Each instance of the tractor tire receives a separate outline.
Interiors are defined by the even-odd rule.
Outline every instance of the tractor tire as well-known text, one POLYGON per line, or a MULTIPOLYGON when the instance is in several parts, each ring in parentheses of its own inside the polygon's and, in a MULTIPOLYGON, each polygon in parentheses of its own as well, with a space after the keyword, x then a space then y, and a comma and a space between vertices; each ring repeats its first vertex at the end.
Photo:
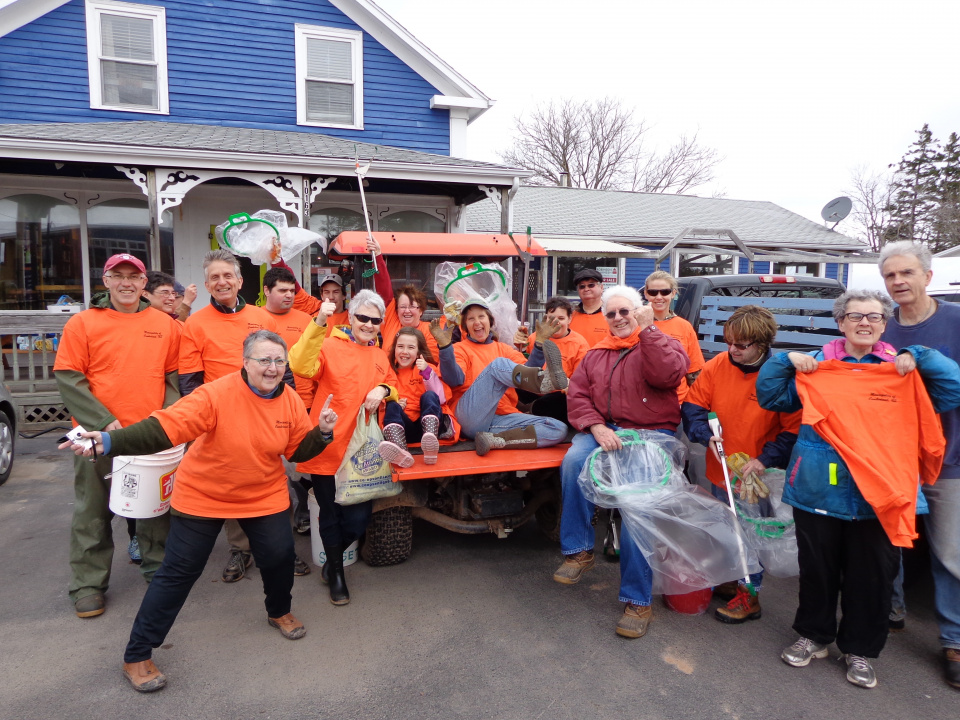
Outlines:
POLYGON ((412 517, 411 508, 407 506, 394 506, 376 512, 372 515, 366 530, 366 538, 361 551, 361 557, 369 566, 387 566, 402 563, 410 557, 412 546, 412 517))

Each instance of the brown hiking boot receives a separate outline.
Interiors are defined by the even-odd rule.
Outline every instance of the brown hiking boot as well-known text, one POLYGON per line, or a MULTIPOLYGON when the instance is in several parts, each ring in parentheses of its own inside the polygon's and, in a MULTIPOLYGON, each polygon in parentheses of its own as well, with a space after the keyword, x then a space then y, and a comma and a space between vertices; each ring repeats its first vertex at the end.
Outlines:
POLYGON ((595 563, 594 553, 590 551, 585 550, 572 555, 568 555, 564 556, 564 562, 553 575, 553 579, 557 582, 562 584, 571 585, 578 583, 584 572, 594 567, 595 563))
POLYGON ((497 433, 481 432, 476 435, 474 439, 476 453, 481 456, 486 455, 490 450, 510 448, 517 449, 535 449, 537 445, 536 429, 532 424, 521 428, 515 428, 497 433))
POLYGON ((278 629, 283 636, 288 639, 295 640, 301 638, 306 634, 306 630, 303 624, 292 615, 292 613, 288 613, 278 618, 268 618, 269 625, 278 629))
POLYGON ((739 585, 738 581, 733 580, 713 587, 713 596, 717 597, 725 602, 732 600, 737 594, 739 585))
POLYGON ((86 618, 98 616, 105 612, 105 598, 102 592, 96 592, 79 599, 75 603, 75 612, 78 617, 82 618, 86 618))
POLYGON ((715 612, 715 618, 722 622, 730 624, 739 624, 750 620, 761 619, 761 609, 757 595, 752 594, 745 585, 739 585, 736 596, 724 607, 717 608, 715 612))
POLYGON ((649 623, 652 618, 652 610, 650 606, 635 605, 631 603, 627 603, 624 608, 624 612, 616 627, 616 633, 623 637, 633 639, 642 637, 646 633, 649 623))

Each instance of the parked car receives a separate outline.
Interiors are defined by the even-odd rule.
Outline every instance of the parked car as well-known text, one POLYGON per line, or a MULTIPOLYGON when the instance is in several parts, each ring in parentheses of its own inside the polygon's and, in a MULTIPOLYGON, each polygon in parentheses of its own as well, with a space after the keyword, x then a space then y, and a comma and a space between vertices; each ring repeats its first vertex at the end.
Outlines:
POLYGON ((960 303, 960 284, 955 284, 951 283, 949 286, 933 287, 927 287, 927 295, 937 298, 943 301, 954 303, 960 303))
POLYGON ((12 471, 14 457, 17 419, 16 405, 6 384, 0 383, 0 485, 4 484, 12 471))
POLYGON ((766 307, 775 315, 779 328, 774 351, 812 351, 840 334, 831 313, 833 300, 844 292, 844 285, 835 279, 799 276, 778 275, 740 274, 730 275, 685 277, 679 279, 679 292, 674 306, 676 314, 688 320, 696 328, 704 356, 709 358, 726 349, 723 339, 723 323, 739 306, 751 304, 766 307))

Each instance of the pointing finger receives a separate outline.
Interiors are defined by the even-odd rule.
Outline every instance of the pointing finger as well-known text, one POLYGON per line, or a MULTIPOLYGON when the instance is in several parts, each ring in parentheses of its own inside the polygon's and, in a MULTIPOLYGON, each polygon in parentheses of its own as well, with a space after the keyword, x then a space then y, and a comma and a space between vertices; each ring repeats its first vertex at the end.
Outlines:
POLYGON ((321 413, 326 412, 329 408, 333 399, 333 394, 329 394, 327 398, 323 406, 322 405, 321 413))

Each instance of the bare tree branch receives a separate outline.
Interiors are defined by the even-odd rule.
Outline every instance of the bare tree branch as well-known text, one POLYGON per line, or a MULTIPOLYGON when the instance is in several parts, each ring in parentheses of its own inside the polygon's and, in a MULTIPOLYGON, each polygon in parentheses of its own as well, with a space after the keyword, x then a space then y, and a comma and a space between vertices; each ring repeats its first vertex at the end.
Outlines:
POLYGON ((512 146, 500 155, 504 162, 534 172, 526 183, 534 185, 559 185, 561 173, 567 173, 572 186, 597 189, 624 189, 651 192, 684 192, 713 180, 715 168, 720 161, 715 150, 698 145, 697 133, 691 137, 683 136, 662 156, 644 151, 644 136, 648 129, 644 121, 636 118, 634 110, 624 106, 620 100, 608 97, 601 100, 581 102, 565 99, 539 106, 526 118, 516 117, 516 137, 512 146))
POLYGON ((853 199, 853 215, 857 229, 856 234, 861 239, 867 241, 872 251, 879 251, 889 236, 889 230, 892 221, 891 217, 892 195, 891 177, 889 173, 875 173, 862 166, 855 169, 851 178, 852 189, 845 192, 853 199))

